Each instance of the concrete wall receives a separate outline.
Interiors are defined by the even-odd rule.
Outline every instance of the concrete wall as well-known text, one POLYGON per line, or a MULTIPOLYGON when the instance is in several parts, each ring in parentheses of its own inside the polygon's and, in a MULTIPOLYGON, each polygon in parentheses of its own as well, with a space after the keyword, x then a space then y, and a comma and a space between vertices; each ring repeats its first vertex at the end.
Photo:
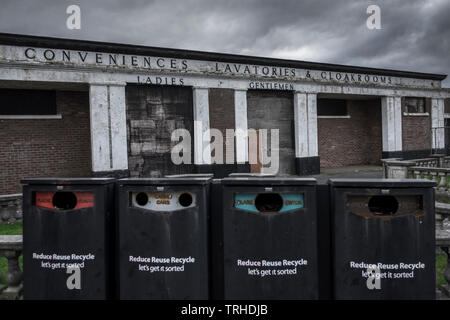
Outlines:
POLYGON ((248 128, 257 130, 260 129, 279 129, 279 169, 278 174, 295 174, 294 116, 293 93, 282 91, 267 91, 249 90, 247 93, 247 102, 248 128))
POLYGON ((57 113, 62 114, 62 119, 45 120, 41 119, 19 120, 0 120, 0 194, 12 194, 21 192, 20 179, 36 177, 91 177, 90 127, 89 120, 89 97, 87 92, 78 92, 60 91, 56 93, 57 113))
POLYGON ((174 129, 186 128, 191 134, 191 149, 193 153, 193 121, 192 88, 185 87, 148 85, 126 85, 127 123, 128 158, 130 177, 158 177, 168 174, 192 173, 192 166, 174 165, 171 159, 171 149, 178 142, 171 142, 171 135, 174 129))
POLYGON ((381 108, 381 103, 378 98, 373 100, 347 100, 347 107, 350 118, 318 118, 318 134, 320 165, 324 168, 354 165, 380 164, 382 149, 381 108))

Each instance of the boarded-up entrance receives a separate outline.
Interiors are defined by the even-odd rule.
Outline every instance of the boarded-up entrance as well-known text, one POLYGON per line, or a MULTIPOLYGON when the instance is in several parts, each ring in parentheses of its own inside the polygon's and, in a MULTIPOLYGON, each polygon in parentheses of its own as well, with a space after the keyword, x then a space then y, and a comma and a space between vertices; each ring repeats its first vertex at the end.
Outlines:
MULTIPOLYGON (((270 143, 270 129, 279 129, 279 167, 278 174, 295 174, 294 123, 294 115, 293 96, 292 92, 276 91, 250 90, 247 93, 247 98, 248 128, 257 130, 268 129, 268 143, 267 147, 270 156, 273 147, 270 143)), ((252 171, 260 170, 260 165, 252 166, 252 171)), ((258 146, 259 150, 263 149, 263 146, 258 146)))
POLYGON ((172 162, 171 155, 172 147, 179 143, 171 141, 172 132, 176 129, 185 129, 189 131, 191 136, 191 164, 193 149, 193 122, 192 89, 188 87, 141 85, 126 85, 127 114, 128 156, 130 175, 134 177, 158 177, 169 174, 193 173, 193 165, 176 165, 172 162))

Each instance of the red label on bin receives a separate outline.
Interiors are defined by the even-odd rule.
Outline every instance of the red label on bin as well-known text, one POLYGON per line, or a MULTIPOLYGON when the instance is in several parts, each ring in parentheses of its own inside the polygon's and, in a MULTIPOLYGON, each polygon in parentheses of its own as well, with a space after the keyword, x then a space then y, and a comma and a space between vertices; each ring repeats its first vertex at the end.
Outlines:
POLYGON ((77 198, 77 204, 75 208, 73 209, 89 208, 94 206, 94 193, 92 192, 75 192, 75 194, 77 198))
POLYGON ((56 193, 54 192, 36 192, 36 206, 45 208, 54 209, 54 207, 52 203, 53 195, 56 193))
MULTIPOLYGON (((94 192, 73 192, 76 198, 76 202, 75 207, 69 208, 73 210, 94 207, 94 192)), ((35 198, 36 200, 36 206, 43 208, 54 209, 62 209, 57 207, 56 207, 53 201, 56 192, 36 192, 35 198)))

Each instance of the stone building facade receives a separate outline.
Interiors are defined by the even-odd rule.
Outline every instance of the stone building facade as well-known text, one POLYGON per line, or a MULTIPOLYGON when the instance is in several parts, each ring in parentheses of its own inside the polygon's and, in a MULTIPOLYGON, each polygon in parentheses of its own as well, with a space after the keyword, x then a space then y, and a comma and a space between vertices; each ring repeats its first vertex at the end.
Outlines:
POLYGON ((314 174, 326 167, 380 163, 380 158, 397 157, 407 158, 427 156, 432 152, 446 152, 449 141, 445 127, 450 117, 449 90, 441 87, 445 75, 368 68, 173 49, 7 34, 0 35, 0 194, 20 193, 20 179, 24 177, 65 176, 157 176, 180 173, 213 172, 219 177, 234 172, 265 171, 264 166, 249 163, 255 152, 279 153, 279 174, 314 174), (192 152, 183 164, 174 164, 170 153, 180 141, 171 136, 176 128, 190 133, 190 141, 184 141, 192 152), (278 129, 278 149, 265 150, 260 142, 264 129, 278 129), (223 139, 215 144, 223 147, 223 163, 217 160, 218 148, 211 145, 211 130, 222 133, 223 139), (227 136, 230 130, 238 130, 242 134, 227 136), (250 133, 255 133, 256 139, 252 141, 250 133))

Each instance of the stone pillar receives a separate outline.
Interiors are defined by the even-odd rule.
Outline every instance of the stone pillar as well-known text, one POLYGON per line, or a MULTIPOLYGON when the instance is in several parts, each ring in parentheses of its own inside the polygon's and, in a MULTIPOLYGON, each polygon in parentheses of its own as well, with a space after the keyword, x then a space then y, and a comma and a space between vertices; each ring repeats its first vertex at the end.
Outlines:
POLYGON ((318 155, 318 139, 317 116, 317 94, 312 93, 294 92, 294 114, 295 136, 296 169, 297 174, 302 175, 315 174, 320 173, 320 159, 318 155))
POLYGON ((91 149, 92 165, 93 176, 113 176, 118 177, 127 176, 128 163, 127 142, 126 117, 125 83, 115 84, 101 84, 91 83, 89 92, 90 106, 91 149))
MULTIPOLYGON (((22 235, 0 235, 0 257, 3 257, 7 259, 8 263, 7 262, 8 267, 5 276, 5 280, 7 287, 0 285, 0 300, 15 300, 19 299, 22 294, 23 288, 23 273, 20 268, 19 261, 19 257, 21 256, 23 247, 23 242, 22 235)), ((1 272, 0 273, 0 277, 2 277, 1 272)))
POLYGON ((193 107, 194 129, 194 165, 211 165, 210 135, 209 131, 210 129, 209 110, 208 88, 193 87, 193 107))
POLYGON ((385 159, 382 161, 383 167, 384 178, 389 179, 405 179, 409 178, 409 168, 416 166, 416 163, 412 161, 405 161, 393 159, 385 159))
POLYGON ((385 97, 382 97, 381 105, 382 121, 382 143, 383 147, 382 158, 391 158, 402 157, 402 118, 401 97, 394 97, 389 96, 385 97))
POLYGON ((234 92, 235 102, 235 124, 236 146, 236 162, 239 164, 243 164, 248 162, 248 129, 247 106, 247 89, 239 89, 234 92))
POLYGON ((431 140, 432 145, 433 153, 437 153, 437 154, 445 152, 445 132, 444 109, 444 99, 431 99, 431 121, 432 133, 431 131, 432 142, 431 140))

